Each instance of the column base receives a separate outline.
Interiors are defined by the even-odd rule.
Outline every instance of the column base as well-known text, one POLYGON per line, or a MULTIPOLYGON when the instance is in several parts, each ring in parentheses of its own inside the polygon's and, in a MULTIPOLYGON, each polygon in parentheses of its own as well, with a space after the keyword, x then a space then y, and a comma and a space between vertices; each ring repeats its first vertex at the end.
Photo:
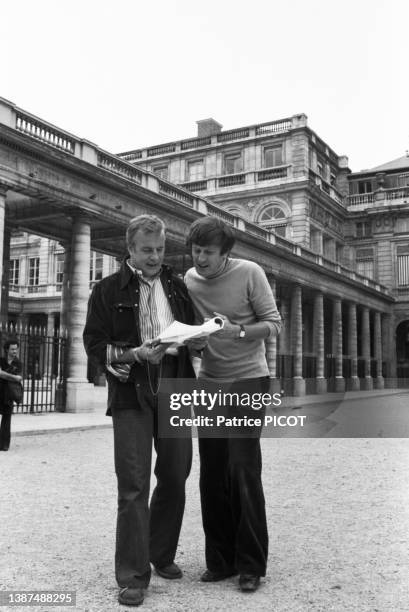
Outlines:
POLYGON ((315 388, 315 392, 318 394, 323 394, 327 393, 327 382, 326 378, 322 377, 316 377, 315 381, 316 383, 315 388))
POLYGON ((353 391, 359 391, 360 389, 360 380, 358 376, 352 376, 352 377, 348 379, 348 390, 353 391))
POLYGON ((301 396, 305 396, 306 388, 306 386, 305 379, 301 377, 293 377, 293 396, 297 397, 301 396))
POLYGON ((375 380, 375 388, 378 389, 384 389, 385 387, 384 378, 381 376, 377 376, 375 380))
POLYGON ((340 376, 336 377, 335 378, 335 392, 344 392, 345 390, 345 381, 344 377, 340 376))
POLYGON ((365 376, 365 377, 362 382, 362 389, 365 390, 373 390, 373 378, 370 376, 365 376))
POLYGON ((87 379, 68 378, 66 385, 66 412, 76 413, 81 412, 95 412, 95 388, 93 384, 89 383, 87 379))
POLYGON ((55 411, 58 412, 65 412, 65 408, 66 394, 64 386, 62 383, 58 383, 56 387, 55 394, 55 411))

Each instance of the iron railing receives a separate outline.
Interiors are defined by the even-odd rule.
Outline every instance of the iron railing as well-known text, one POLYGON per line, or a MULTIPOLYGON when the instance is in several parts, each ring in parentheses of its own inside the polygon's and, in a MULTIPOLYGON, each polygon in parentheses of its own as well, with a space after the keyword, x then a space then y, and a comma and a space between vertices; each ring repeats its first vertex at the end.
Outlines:
POLYGON ((24 391, 22 403, 14 406, 14 413, 30 413, 49 412, 57 410, 64 410, 65 406, 66 386, 66 353, 67 339, 59 335, 47 335, 46 330, 38 327, 17 328, 10 325, 0 327, 0 339, 2 347, 7 340, 16 340, 19 344, 19 357, 23 367, 23 385, 24 391))

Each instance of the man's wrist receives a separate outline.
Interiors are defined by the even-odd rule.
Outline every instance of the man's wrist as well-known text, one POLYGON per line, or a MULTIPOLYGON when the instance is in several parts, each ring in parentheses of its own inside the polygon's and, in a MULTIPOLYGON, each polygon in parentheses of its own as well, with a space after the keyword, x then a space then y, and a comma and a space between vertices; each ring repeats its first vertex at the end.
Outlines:
POLYGON ((140 352, 140 348, 142 347, 136 347, 133 349, 133 353, 135 362, 140 363, 140 364, 143 363, 143 359, 141 357, 140 352))

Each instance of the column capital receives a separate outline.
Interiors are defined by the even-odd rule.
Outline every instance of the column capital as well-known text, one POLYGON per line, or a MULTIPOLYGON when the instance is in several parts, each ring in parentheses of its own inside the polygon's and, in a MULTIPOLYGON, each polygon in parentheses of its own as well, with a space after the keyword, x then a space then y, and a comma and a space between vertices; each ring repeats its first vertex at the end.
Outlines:
POLYGON ((7 192, 9 189, 10 188, 6 185, 0 182, 0 196, 4 196, 5 197, 7 192))
POLYGON ((82 222, 90 224, 92 222, 92 218, 91 214, 78 208, 71 207, 66 209, 65 213, 67 218, 71 219, 72 223, 73 224, 77 222, 82 222))
POLYGON ((313 289, 313 295, 316 296, 320 296, 327 297, 327 293, 320 289, 313 289))

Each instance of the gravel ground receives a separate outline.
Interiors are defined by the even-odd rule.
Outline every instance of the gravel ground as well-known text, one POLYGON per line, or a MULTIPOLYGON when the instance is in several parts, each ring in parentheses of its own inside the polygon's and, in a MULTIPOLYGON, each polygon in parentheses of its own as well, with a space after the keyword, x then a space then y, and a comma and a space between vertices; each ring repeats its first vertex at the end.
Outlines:
MULTIPOLYGON (((270 537, 269 573, 256 594, 242 594, 237 587, 237 578, 210 585, 198 582, 204 563, 198 492, 198 461, 196 439, 193 470, 188 483, 188 499, 177 560, 186 572, 182 581, 166 581, 154 575, 142 611, 227 611, 328 612, 409 611, 409 469, 409 445, 407 439, 263 439, 263 469, 270 537)), ((1 495, 1 523, 0 590, 56 589, 77 590, 76 610, 83 612, 112 612, 135 609, 119 606, 113 571, 113 555, 116 506, 116 484, 113 466, 112 431, 106 429, 13 438, 10 451, 0 455, 1 495)), ((74 607, 7 607, 11 610, 70 610, 74 607)))

